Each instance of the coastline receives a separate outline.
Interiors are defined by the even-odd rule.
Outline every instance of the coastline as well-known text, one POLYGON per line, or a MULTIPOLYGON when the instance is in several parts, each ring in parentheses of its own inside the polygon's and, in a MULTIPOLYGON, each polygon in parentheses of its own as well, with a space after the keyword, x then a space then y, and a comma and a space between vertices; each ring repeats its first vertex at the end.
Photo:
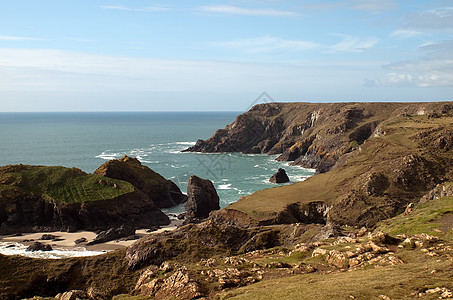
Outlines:
MULTIPOLYGON (((155 234, 167 231, 172 231, 179 227, 184 222, 181 220, 171 220, 170 225, 163 226, 159 229, 151 232, 147 232, 147 229, 137 229, 135 235, 138 239, 126 240, 114 240, 93 245, 85 245, 92 240, 98 235, 94 232, 90 231, 79 231, 72 233, 59 231, 55 232, 22 233, 20 236, 10 235, 0 235, 0 245, 8 243, 8 245, 17 245, 17 247, 23 248, 23 246, 27 247, 37 241, 43 244, 47 244, 52 246, 53 250, 69 251, 76 250, 80 252, 87 251, 97 253, 92 255, 97 255, 111 251, 127 247, 131 245, 139 239, 150 234, 155 234), (47 234, 57 236, 58 240, 41 240, 42 234, 47 234), (88 241, 79 244, 75 244, 75 241, 80 238, 84 238, 88 241)), ((2 253, 6 251, 0 250, 0 254, 7 255, 13 255, 15 254, 2 253)))

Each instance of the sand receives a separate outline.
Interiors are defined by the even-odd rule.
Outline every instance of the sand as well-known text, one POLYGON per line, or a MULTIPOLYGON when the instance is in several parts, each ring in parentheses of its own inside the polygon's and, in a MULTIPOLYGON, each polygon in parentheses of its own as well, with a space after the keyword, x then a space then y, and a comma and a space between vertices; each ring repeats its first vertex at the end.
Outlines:
MULTIPOLYGON (((54 249, 63 248, 67 249, 69 248, 82 247, 92 251, 109 251, 127 247, 134 243, 137 240, 121 241, 111 241, 94 245, 87 246, 86 243, 75 244, 76 239, 86 238, 87 242, 93 240, 97 235, 96 233, 88 231, 78 231, 73 233, 65 232, 51 232, 29 233, 24 233, 20 236, 13 236, 9 235, 5 236, 0 236, 0 242, 17 242, 27 246, 37 241, 42 243, 51 245, 54 249), (56 236, 62 240, 40 240, 43 234, 50 234, 56 236), (25 243, 24 240, 30 240, 25 243)), ((172 231, 182 224, 182 221, 178 220, 172 220, 170 224, 150 233, 146 232, 146 229, 142 229, 136 230, 136 236, 140 238, 150 234, 154 234, 166 231, 172 231)))

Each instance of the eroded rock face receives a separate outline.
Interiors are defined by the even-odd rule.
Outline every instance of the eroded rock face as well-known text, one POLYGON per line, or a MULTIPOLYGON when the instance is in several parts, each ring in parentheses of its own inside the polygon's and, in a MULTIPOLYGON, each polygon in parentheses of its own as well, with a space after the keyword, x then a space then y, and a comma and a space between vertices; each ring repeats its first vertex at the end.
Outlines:
POLYGON ((49 167, 18 165, 12 166, 0 167, 0 181, 4 187, 0 192, 0 233, 4 234, 22 232, 66 231, 89 230, 106 230, 112 227, 118 227, 124 224, 133 227, 145 227, 169 224, 169 219, 154 203, 150 198, 129 183, 109 179, 105 180, 106 186, 102 186, 98 177, 94 175, 87 174, 81 171, 60 167, 49 167), (33 174, 45 174, 41 176, 56 177, 55 173, 64 173, 60 180, 66 180, 66 182, 59 182, 63 190, 83 190, 76 183, 83 180, 91 186, 93 193, 105 193, 103 200, 74 202, 65 203, 66 195, 57 198, 58 195, 46 193, 47 187, 40 189, 30 182, 37 179, 27 177, 26 172, 33 174), (35 191, 29 192, 30 184, 35 191), (102 187, 101 191, 92 188, 94 187, 102 187), (123 192, 118 196, 108 196, 116 194, 123 192))
POLYGON ((190 176, 188 183, 187 192, 188 198, 187 203, 185 207, 186 213, 186 218, 204 218, 208 217, 211 211, 220 209, 219 202, 219 198, 214 186, 210 180, 200 178, 196 176, 190 176))
POLYGON ((96 170, 95 170, 94 174, 126 181, 132 184, 149 197, 158 207, 163 208, 175 206, 186 201, 187 197, 183 194, 174 182, 166 179, 146 166, 142 165, 138 159, 129 157, 125 155, 119 160, 111 160, 105 163, 96 170))
POLYGON ((273 175, 272 176, 269 180, 270 182, 275 183, 285 183, 290 181, 288 176, 287 175, 285 170, 281 168, 279 168, 277 172, 273 175))
POLYGON ((92 241, 86 244, 88 245, 93 245, 95 244, 102 243, 114 240, 135 235, 135 229, 134 227, 122 225, 123 226, 121 226, 117 228, 111 228, 105 231, 100 232, 93 241, 92 241))

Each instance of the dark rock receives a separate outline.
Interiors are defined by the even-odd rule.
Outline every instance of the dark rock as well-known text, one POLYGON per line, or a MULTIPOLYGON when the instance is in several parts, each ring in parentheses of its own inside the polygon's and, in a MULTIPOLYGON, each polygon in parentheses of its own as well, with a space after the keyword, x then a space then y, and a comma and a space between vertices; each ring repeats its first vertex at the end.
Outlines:
POLYGON ((150 233, 156 231, 162 227, 159 226, 154 226, 146 230, 147 233, 150 233))
POLYGON ((288 176, 287 175, 285 170, 281 168, 279 168, 277 172, 273 175, 272 176, 269 180, 270 182, 275 183, 285 183, 290 181, 288 176))
MULTIPOLYGON (((80 189, 89 193, 98 193, 98 189, 95 185, 99 180, 99 176, 79 172, 69 168, 20 165, 0 167, 0 181, 11 184, 2 184, 3 188, 0 194, 0 234, 9 234, 19 232, 39 232, 62 231, 74 232, 80 230, 105 230, 125 224, 139 228, 146 228, 150 226, 170 224, 170 220, 150 198, 129 183, 106 178, 105 181, 116 182, 120 190, 103 188, 107 192, 104 198, 102 194, 94 201, 78 202, 76 196, 68 204, 64 198, 59 198, 59 194, 48 195, 44 188, 35 187, 42 177, 49 176, 58 181, 58 185, 64 190, 80 189), (86 189, 75 185, 80 181, 89 184, 86 189), (117 196, 108 197, 110 192, 117 196), (29 186, 33 186, 35 190, 31 191, 29 186), (14 176, 19 173, 20 177, 14 176)), ((43 185, 49 184, 43 180, 43 185)))
POLYGON ((188 199, 185 207, 186 213, 185 212, 186 217, 191 218, 204 218, 208 217, 211 211, 220 209, 219 202, 219 198, 214 186, 210 180, 202 179, 194 175, 189 178, 187 190, 188 199))
POLYGON ((24 235, 21 233, 16 233, 12 235, 13 237, 22 236, 24 235))
POLYGON ((124 241, 135 240, 139 239, 139 236, 135 235, 132 235, 118 239, 118 241, 124 241))
POLYGON ((54 241, 58 239, 59 237, 60 236, 56 236, 51 234, 43 234, 40 239, 41 240, 50 240, 54 241))
POLYGON ((105 163, 96 170, 95 170, 94 174, 126 181, 130 183, 149 197, 158 207, 163 208, 171 207, 183 203, 187 200, 187 196, 183 194, 174 182, 166 179, 146 166, 142 165, 138 159, 129 157, 125 155, 120 160, 111 160, 105 163))
POLYGON ((119 239, 125 237, 127 237, 135 235, 135 229, 132 227, 128 227, 123 225, 117 228, 112 228, 106 231, 103 231, 98 234, 94 240, 87 243, 87 245, 92 245, 106 242, 119 239))
POLYGON ((33 242, 35 243, 31 245, 25 250, 28 251, 33 251, 31 252, 38 251, 51 251, 52 249, 53 248, 49 245, 43 244, 39 242, 33 242))
POLYGON ((87 242, 87 239, 85 237, 83 237, 79 239, 76 239, 74 242, 76 245, 87 242))
POLYGON ((182 214, 177 215, 177 219, 179 220, 183 220, 185 217, 185 213, 180 213, 182 214))

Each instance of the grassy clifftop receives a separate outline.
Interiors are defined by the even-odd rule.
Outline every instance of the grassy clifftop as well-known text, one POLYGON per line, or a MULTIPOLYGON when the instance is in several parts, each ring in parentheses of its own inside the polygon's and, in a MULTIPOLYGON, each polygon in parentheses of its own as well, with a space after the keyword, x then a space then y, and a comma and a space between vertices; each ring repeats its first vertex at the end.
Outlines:
POLYGON ((60 203, 74 203, 112 199, 117 197, 134 191, 134 187, 129 183, 96 175, 88 174, 78 169, 74 168, 39 166, 14 165, 10 166, 0 167, 0 194, 9 190, 12 191, 30 193, 37 195, 41 195, 44 199, 51 200, 60 203))
POLYGON ((381 122, 372 135, 361 144, 351 143, 350 149, 340 156, 329 172, 316 175, 303 182, 281 187, 263 190, 241 199, 226 208, 245 213, 261 223, 288 223, 301 221, 297 214, 307 211, 304 207, 309 203, 321 201, 327 208, 324 215, 337 224, 364 225, 373 226, 377 221, 391 217, 403 210, 408 203, 415 201, 437 184, 452 179, 453 145, 453 117, 449 114, 442 114, 434 116, 401 114, 381 122))

